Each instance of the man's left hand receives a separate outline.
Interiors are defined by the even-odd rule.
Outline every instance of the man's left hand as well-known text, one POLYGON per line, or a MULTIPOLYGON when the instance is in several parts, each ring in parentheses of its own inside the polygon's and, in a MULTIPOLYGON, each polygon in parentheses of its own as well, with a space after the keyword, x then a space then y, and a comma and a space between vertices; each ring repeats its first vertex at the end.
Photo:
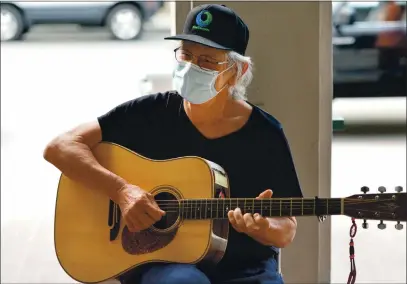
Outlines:
MULTIPOLYGON (((270 225, 268 219, 264 217, 257 213, 253 215, 249 213, 242 215, 241 208, 237 208, 228 212, 228 218, 231 224, 235 230, 241 233, 245 233, 251 236, 255 235, 260 234, 269 228, 270 225)), ((271 198, 273 194, 272 190, 268 189, 260 194, 256 199, 271 198)))

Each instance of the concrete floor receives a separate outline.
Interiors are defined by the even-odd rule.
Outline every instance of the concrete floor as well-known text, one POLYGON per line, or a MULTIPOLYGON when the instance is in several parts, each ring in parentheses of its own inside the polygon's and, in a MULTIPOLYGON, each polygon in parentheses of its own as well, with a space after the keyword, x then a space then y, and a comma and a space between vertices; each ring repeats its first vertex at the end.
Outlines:
MULTIPOLYGON (((1 189, 1 283, 73 283, 59 266, 54 252, 53 241, 53 216, 59 172, 42 159, 42 152, 47 142, 57 134, 81 122, 93 119, 119 103, 137 96, 140 89, 138 82, 145 74, 170 74, 173 60, 173 45, 159 41, 165 34, 149 35, 148 40, 126 44, 111 42, 83 42, 65 43, 39 41, 1 45, 1 100, 1 189)), ((362 185, 368 185, 374 190, 381 185, 388 186, 391 192, 396 185, 406 186, 406 138, 397 136, 379 137, 353 137, 336 137, 333 144, 332 191, 334 196, 346 196, 356 194, 362 185)), ((406 230, 396 231, 390 222, 387 230, 378 230, 374 221, 369 230, 359 230, 355 239, 358 275, 357 283, 406 283, 406 230)), ((332 232, 332 283, 346 283, 349 271, 348 248, 350 219, 346 217, 334 217, 332 232)))

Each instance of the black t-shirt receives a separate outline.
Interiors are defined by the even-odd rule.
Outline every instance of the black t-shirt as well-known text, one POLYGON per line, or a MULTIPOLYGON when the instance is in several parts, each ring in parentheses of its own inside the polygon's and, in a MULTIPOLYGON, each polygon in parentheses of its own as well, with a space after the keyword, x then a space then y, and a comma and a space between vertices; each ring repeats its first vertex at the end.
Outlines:
MULTIPOLYGON (((123 103, 104 115, 98 118, 102 132, 102 141, 112 142, 128 148, 146 157, 159 160, 191 155, 198 156, 219 164, 227 172, 232 197, 248 198, 256 197, 266 189, 273 189, 273 197, 303 197, 288 144, 279 122, 269 114, 255 106, 246 124, 239 130, 223 137, 214 139, 207 139, 198 131, 186 115, 183 105, 181 96, 174 91, 145 96, 123 103)), ((238 263, 251 263, 264 260, 275 256, 276 248, 263 246, 248 236, 237 232, 230 226, 229 242, 226 253, 221 263, 228 266, 238 263)))

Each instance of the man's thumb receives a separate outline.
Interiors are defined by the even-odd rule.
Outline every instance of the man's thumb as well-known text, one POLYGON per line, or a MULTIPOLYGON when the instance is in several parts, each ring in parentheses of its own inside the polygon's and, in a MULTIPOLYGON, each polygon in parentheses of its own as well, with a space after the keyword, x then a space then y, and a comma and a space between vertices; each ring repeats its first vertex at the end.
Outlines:
POLYGON ((258 196, 261 198, 271 198, 273 194, 273 191, 271 189, 267 189, 267 190, 263 192, 258 196))

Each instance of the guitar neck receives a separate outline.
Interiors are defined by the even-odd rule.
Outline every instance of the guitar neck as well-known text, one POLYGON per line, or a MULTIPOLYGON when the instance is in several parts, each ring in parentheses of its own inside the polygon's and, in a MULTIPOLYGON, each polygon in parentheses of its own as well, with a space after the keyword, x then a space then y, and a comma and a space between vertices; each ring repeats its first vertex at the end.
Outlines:
POLYGON ((265 217, 309 216, 332 215, 343 215, 343 198, 278 198, 264 199, 242 198, 226 198, 216 199, 184 199, 170 205, 162 206, 163 211, 168 206, 169 212, 178 213, 184 219, 226 219, 228 211, 240 208, 243 214, 248 213, 254 214, 257 213, 265 217))

